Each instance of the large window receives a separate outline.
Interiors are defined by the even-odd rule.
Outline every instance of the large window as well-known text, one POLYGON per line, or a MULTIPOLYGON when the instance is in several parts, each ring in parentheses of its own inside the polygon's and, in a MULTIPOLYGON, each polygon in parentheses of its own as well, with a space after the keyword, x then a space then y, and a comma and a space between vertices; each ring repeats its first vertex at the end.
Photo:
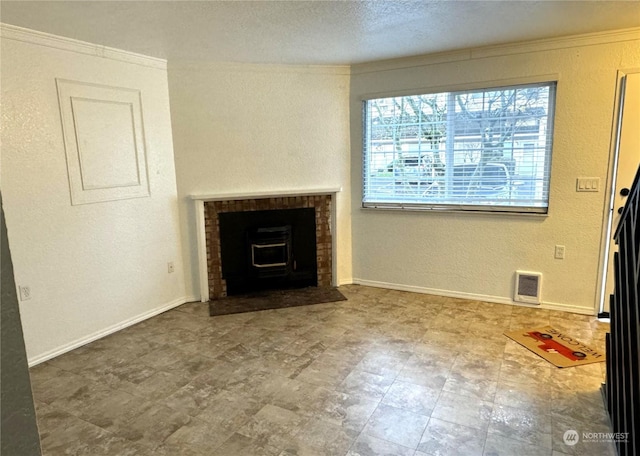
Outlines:
POLYGON ((500 211, 546 213, 548 208, 554 102, 556 82, 541 83, 476 90, 371 99, 364 102, 364 155, 363 206, 389 208, 500 211))

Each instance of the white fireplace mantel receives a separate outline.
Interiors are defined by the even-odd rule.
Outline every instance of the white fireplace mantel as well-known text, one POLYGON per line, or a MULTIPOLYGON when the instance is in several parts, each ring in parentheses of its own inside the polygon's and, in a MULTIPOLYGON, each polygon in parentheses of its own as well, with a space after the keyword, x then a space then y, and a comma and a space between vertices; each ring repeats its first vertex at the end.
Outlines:
POLYGON ((209 301, 208 269, 206 245, 205 218, 205 201, 228 201, 235 200, 292 197, 305 196, 332 195, 331 214, 332 254, 332 277, 333 285, 337 285, 337 257, 336 252, 337 240, 336 220, 337 194, 342 191, 342 187, 332 187, 330 188, 300 189, 294 190, 274 190, 258 192, 234 193, 198 193, 189 195, 190 199, 194 201, 195 206, 198 258, 198 266, 201 301, 205 302, 209 301))
POLYGON ((278 191, 279 190, 257 192, 235 193, 215 193, 193 194, 189 195, 191 199, 197 201, 222 201, 248 199, 273 198, 286 197, 309 196, 319 195, 336 194, 343 189, 340 187, 331 187, 333 188, 306 189, 278 191))

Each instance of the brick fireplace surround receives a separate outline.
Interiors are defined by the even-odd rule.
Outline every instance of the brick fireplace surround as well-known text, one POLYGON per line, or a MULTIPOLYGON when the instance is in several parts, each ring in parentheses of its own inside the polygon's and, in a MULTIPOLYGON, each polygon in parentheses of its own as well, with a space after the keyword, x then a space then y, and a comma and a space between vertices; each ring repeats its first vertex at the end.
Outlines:
POLYGON ((191 198, 195 201, 198 229, 199 266, 201 285, 201 300, 205 301, 218 299, 227 295, 226 283, 222 276, 220 245, 219 214, 225 212, 271 210, 305 208, 314 208, 316 221, 316 245, 318 286, 330 286, 334 284, 334 251, 335 241, 332 235, 332 230, 335 214, 335 197, 339 189, 324 190, 305 194, 274 194, 270 195, 222 196, 192 195, 191 198))

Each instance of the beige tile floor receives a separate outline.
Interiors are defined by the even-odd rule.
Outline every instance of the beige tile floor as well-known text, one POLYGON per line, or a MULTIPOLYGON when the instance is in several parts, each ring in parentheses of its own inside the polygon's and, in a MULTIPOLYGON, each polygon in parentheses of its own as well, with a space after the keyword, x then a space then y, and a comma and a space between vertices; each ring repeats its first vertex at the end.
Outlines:
POLYGON ((205 303, 189 303, 30 369, 44 455, 182 455, 186 456, 319 455, 455 456, 460 455, 614 455, 611 443, 582 441, 572 447, 563 444, 564 431, 605 432, 609 430, 600 391, 605 363, 559 370, 503 335, 503 331, 550 324, 602 350, 607 326, 590 317, 560 312, 356 286, 340 287, 349 301, 210 318, 205 303))

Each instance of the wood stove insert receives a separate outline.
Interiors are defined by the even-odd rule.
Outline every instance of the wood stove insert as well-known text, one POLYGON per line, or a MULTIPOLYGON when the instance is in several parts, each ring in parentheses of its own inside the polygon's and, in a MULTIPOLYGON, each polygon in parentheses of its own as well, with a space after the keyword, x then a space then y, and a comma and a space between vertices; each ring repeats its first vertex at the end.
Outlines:
POLYGON ((316 224, 314 208, 297 208, 291 209, 231 212, 220 213, 219 218, 222 277, 226 282, 228 296, 251 292, 272 289, 299 288, 317 285, 316 224))

